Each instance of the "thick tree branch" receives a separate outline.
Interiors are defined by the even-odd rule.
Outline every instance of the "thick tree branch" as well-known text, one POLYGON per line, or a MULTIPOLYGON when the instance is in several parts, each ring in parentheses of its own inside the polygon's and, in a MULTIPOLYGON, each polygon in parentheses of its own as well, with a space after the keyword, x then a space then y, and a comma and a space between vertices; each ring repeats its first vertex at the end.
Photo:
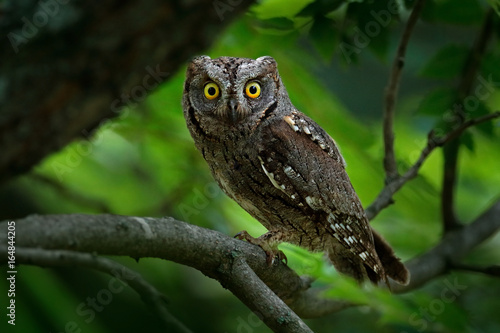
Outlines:
POLYGON ((312 332, 298 316, 261 280, 246 262, 244 258, 235 253, 235 257, 230 268, 229 274, 222 276, 222 280, 219 280, 224 287, 232 291, 237 297, 275 332, 312 332))
POLYGON ((437 147, 441 147, 460 136, 467 128, 500 117, 500 111, 496 111, 496 112, 472 119, 467 120, 454 130, 442 137, 436 137, 433 131, 429 132, 427 143, 423 149, 417 161, 402 175, 385 186, 371 205, 366 210, 367 215, 370 220, 374 218, 380 211, 392 203, 392 197, 405 183, 417 176, 419 170, 432 151, 437 147))
MULTIPOLYGON (((190 266, 219 281, 258 314, 262 315, 269 326, 289 332, 293 329, 298 332, 307 330, 295 315, 283 316, 283 304, 269 294, 271 290, 300 316, 306 318, 316 317, 341 310, 352 305, 346 302, 332 300, 321 297, 321 290, 310 288, 310 281, 302 278, 281 262, 268 268, 264 251, 257 246, 229 237, 218 232, 189 224, 170 218, 146 218, 111 215, 94 215, 73 214, 69 215, 35 215, 16 221, 16 246, 28 249, 35 252, 39 249, 61 251, 59 250, 93 253, 101 255, 126 255, 134 258, 151 257, 161 258, 190 266), (279 305, 274 313, 263 305, 279 305), (260 283, 259 278, 267 287, 260 283)), ((500 229, 500 200, 469 226, 449 234, 434 248, 421 256, 411 260, 407 265, 412 275, 412 279, 409 286, 403 287, 396 285, 391 286, 394 292, 405 292, 417 288, 433 278, 446 272, 448 262, 459 259, 500 229)), ((0 248, 6 253, 7 242, 6 235, 7 221, 0 222, 0 248)), ((20 256, 19 263, 27 263, 20 256)), ((4 257, 0 262, 7 261, 4 257)))
POLYGON ((414 7, 405 27, 403 34, 401 38, 393 64, 388 84, 385 91, 385 104, 383 120, 384 147, 385 151, 384 160, 384 167, 386 174, 386 184, 399 177, 394 149, 394 134, 393 127, 394 113, 402 70, 404 65, 406 50, 410 37, 424 4, 425 0, 418 0, 414 7))
POLYGON ((20 262, 44 267, 71 266, 83 267, 97 270, 104 273, 111 275, 127 284, 136 291, 143 300, 157 315, 161 319, 167 330, 172 330, 175 332, 187 333, 191 332, 187 327, 171 314, 166 307, 164 296, 137 273, 126 267, 118 263, 108 259, 91 254, 64 250, 46 250, 38 248, 16 248, 16 261, 20 262))
MULTIPOLYGON (((22 220, 16 221, 16 246, 26 248, 52 250, 62 250, 93 253, 101 255, 126 255, 134 258, 155 257, 169 260, 196 268, 206 275, 219 281, 236 295, 255 312, 261 314, 265 323, 277 331, 298 332, 307 332, 306 327, 294 313, 278 298, 271 299, 267 293, 272 290, 282 299, 286 301, 300 297, 301 292, 310 286, 288 267, 280 263, 271 269, 267 265, 265 253, 258 247, 211 230, 202 228, 169 218, 158 219, 112 215, 94 215, 72 214, 62 215, 30 216, 22 220), (247 264, 270 289, 259 287, 260 291, 252 293, 242 293, 240 284, 251 282, 247 273, 245 281, 238 270, 244 268, 247 264), (261 306, 269 302, 273 302, 274 312, 261 306)), ((7 246, 6 232, 2 232, 0 238, 0 246, 5 250, 7 246)), ((0 230, 7 230, 6 221, 0 224, 0 230)))

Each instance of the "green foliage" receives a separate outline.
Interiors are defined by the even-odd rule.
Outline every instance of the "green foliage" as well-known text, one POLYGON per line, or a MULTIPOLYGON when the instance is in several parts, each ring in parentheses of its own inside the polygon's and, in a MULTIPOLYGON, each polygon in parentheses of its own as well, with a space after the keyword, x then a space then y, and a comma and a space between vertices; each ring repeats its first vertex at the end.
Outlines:
POLYGON ((470 51, 468 47, 464 45, 448 45, 440 50, 434 57, 432 57, 422 70, 420 74, 425 77, 443 79, 450 79, 459 76, 463 68, 470 51))
POLYGON ((314 46, 320 54, 324 59, 330 59, 334 52, 337 46, 339 37, 337 30, 338 28, 333 20, 328 18, 324 16, 317 16, 314 20, 309 32, 311 40, 314 46))
MULTIPOLYGON (((251 57, 271 55, 278 61, 280 72, 294 105, 317 121, 337 141, 348 164, 347 169, 353 184, 365 206, 372 202, 383 186, 381 123, 381 106, 365 102, 362 109, 372 110, 370 120, 349 105, 368 99, 371 92, 379 92, 382 101, 383 88, 372 79, 376 76, 388 77, 392 58, 403 27, 400 16, 406 18, 415 1, 404 1, 406 7, 393 10, 389 1, 265 0, 254 6, 248 15, 237 20, 206 53, 213 57, 225 55, 251 57), (362 77, 357 82, 358 88, 342 95, 327 79, 354 72, 353 61, 362 70, 362 77)), ((22 176, 15 184, 36 204, 38 213, 110 212, 116 214, 155 216, 171 216, 232 235, 244 229, 256 237, 266 230, 217 188, 201 156, 195 149, 184 122, 180 103, 185 69, 181 69, 137 107, 124 110, 120 117, 110 121, 89 140, 76 141, 43 161, 33 172, 49 178, 52 182, 43 182, 31 175, 22 176)), ((476 34, 486 14, 479 1, 427 1, 423 16, 436 35, 444 34, 445 44, 417 31, 409 46, 395 120, 396 150, 400 172, 406 171, 418 158, 431 128, 438 128, 444 135, 457 125, 455 104, 462 105, 465 119, 474 118, 499 109, 500 49, 495 36, 482 61, 469 96, 459 98, 457 85, 474 41, 461 38, 465 28, 476 34), (434 50, 428 54, 417 50, 434 50)), ((395 296, 371 286, 360 289, 353 281, 338 275, 319 253, 313 254, 289 244, 280 247, 288 256, 290 267, 299 273, 316 277, 315 285, 326 287, 325 297, 352 301, 363 305, 332 316, 307 322, 316 332, 347 331, 394 332, 495 332, 500 330, 498 315, 500 284, 494 279, 468 274, 445 276, 405 295, 395 296), (453 295, 447 292, 449 303, 441 296, 455 280, 467 287, 453 295)), ((86 331, 100 332, 116 330, 125 312, 139 320, 130 330, 159 331, 150 316, 138 297, 128 289, 89 324, 73 311, 78 304, 104 287, 108 280, 92 273, 83 283, 66 272, 55 272, 23 266, 22 285, 29 295, 19 296, 20 307, 27 317, 35 315, 28 304, 35 304, 44 311, 35 323, 25 319, 26 331, 61 331, 68 320, 75 320, 86 331), (110 309, 123 304, 115 314, 110 309), (75 290, 86 286, 82 293, 75 290)), ((243 331, 246 326, 261 332, 267 331, 244 306, 218 284, 193 270, 160 260, 149 259, 134 263, 124 260, 124 264, 137 270, 170 298, 172 312, 194 331, 206 332, 243 331)), ((381 212, 373 224, 389 241, 404 260, 417 256, 439 242, 441 236, 440 199, 442 176, 442 154, 436 151, 425 163, 418 176, 395 195, 395 204, 381 212)), ((472 128, 462 140, 469 149, 461 152, 456 197, 457 214, 464 223, 469 223, 498 198, 499 171, 500 128, 498 120, 472 128)), ((500 239, 498 235, 466 258, 471 264, 489 265, 499 261, 500 239)))
POLYGON ((498 16, 499 15, 500 17, 500 1, 498 0, 488 0, 488 2, 493 9, 494 9, 498 16))
POLYGON ((435 1, 427 1, 422 14, 422 19, 436 23, 444 23, 462 25, 469 25, 480 24, 484 16, 484 12, 478 0, 460 0, 459 6, 455 0, 437 0, 435 1))
POLYGON ((310 3, 301 10, 296 16, 302 16, 306 17, 310 16, 315 17, 319 17, 336 10, 346 1, 338 0, 331 1, 327 0, 321 0, 310 3))
POLYGON ((437 88, 429 93, 423 97, 421 102, 417 111, 422 114, 429 115, 441 116, 452 106, 455 101, 456 97, 456 91, 452 88, 437 88))

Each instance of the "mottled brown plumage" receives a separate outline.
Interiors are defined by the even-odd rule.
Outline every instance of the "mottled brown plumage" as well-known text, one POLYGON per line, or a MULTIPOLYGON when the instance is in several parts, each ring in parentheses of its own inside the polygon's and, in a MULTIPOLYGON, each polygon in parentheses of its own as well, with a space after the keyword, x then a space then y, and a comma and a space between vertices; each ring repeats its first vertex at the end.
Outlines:
POLYGON ((408 283, 409 277, 408 271, 395 255, 389 245, 377 234, 372 231, 365 213, 345 170, 345 163, 333 139, 316 123, 293 106, 278 73, 276 61, 270 57, 252 59, 225 57, 214 59, 203 56, 194 59, 188 67, 183 99, 183 108, 188 127, 197 147, 207 162, 214 177, 224 192, 266 227, 269 232, 256 239, 243 232, 238 236, 261 246, 271 258, 278 254, 277 245, 282 242, 287 242, 307 248, 312 251, 324 251, 338 271, 362 281, 368 278, 373 282, 386 281, 388 276, 403 284, 408 283))

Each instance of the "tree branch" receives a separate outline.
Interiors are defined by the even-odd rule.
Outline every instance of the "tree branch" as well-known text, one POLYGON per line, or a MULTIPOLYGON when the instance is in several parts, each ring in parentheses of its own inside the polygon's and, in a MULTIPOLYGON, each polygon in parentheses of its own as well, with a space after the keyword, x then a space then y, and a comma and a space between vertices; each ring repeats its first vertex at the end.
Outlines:
POLYGON ((406 50, 411 34, 420 14, 425 0, 418 0, 414 7, 405 27, 405 29, 401 38, 393 64, 388 84, 385 91, 385 103, 383 123, 384 145, 385 150, 384 161, 384 167, 386 174, 386 184, 399 177, 394 150, 394 135, 393 126, 394 112, 402 70, 404 65, 406 50))
POLYGON ((312 332, 300 318, 259 278, 242 257, 237 257, 233 262, 230 268, 230 274, 224 275, 223 279, 219 280, 224 287, 230 290, 250 309, 255 312, 262 321, 275 332, 312 332))
POLYGON ((380 211, 392 203, 392 197, 405 183, 417 176, 419 170, 432 151, 437 147, 441 147, 460 136, 467 128, 500 117, 500 110, 477 118, 467 120, 454 130, 442 137, 436 137, 434 131, 431 131, 428 135, 427 145, 423 149, 418 160, 408 169, 406 173, 391 182, 385 186, 371 205, 366 210, 367 215, 370 220, 374 218, 380 211))
POLYGON ((461 226, 455 213, 454 205, 455 199, 455 187, 458 169, 458 157, 460 149, 460 142, 458 138, 450 141, 450 144, 443 148, 443 172, 441 196, 441 212, 443 228, 443 235, 452 230, 459 228, 461 226))
POLYGON ((500 278, 500 265, 494 265, 487 267, 481 267, 470 265, 459 263, 453 263, 450 265, 450 269, 479 273, 498 278, 500 278))
MULTIPOLYGON (((302 318, 314 318, 338 311, 353 305, 348 302, 333 300, 322 297, 320 289, 310 288, 310 281, 300 277, 286 265, 278 263, 271 267, 267 266, 266 255, 262 249, 257 246, 232 238, 215 231, 203 228, 170 218, 146 218, 111 215, 95 215, 71 214, 69 215, 32 215, 16 222, 16 246, 37 253, 37 251, 72 251, 94 253, 101 255, 126 255, 134 258, 151 257, 162 258, 195 268, 206 275, 219 281, 251 309, 262 316, 267 325, 277 331, 298 332, 307 332, 307 328, 293 313, 287 314, 285 305, 272 295, 274 293, 302 318), (273 306, 274 311, 270 311, 268 306, 273 306)), ((436 247, 406 264, 413 276, 409 286, 404 287, 394 284, 392 290, 398 292, 407 292, 446 272, 448 261, 459 259, 500 229, 500 200, 469 226, 448 235, 436 247)), ((0 232, 0 248, 7 254, 7 232, 0 232)), ((21 255, 17 258, 19 263, 31 263, 21 255)), ((7 230, 7 221, 0 222, 0 230, 7 230)), ((6 263, 5 256, 0 263, 6 263)))
POLYGON ((450 262, 458 262, 475 247, 483 242, 500 230, 500 201, 497 201, 486 211, 473 222, 461 229, 455 230, 450 232, 443 238, 439 244, 424 254, 407 262, 406 265, 411 273, 411 280, 409 285, 405 286, 394 284, 391 285, 393 292, 406 292, 417 288, 436 277, 445 274, 450 268, 450 262))
MULTIPOLYGON (((463 67, 461 79, 458 86, 457 93, 458 108, 453 109, 456 122, 455 126, 460 126, 468 115, 464 113, 463 106, 463 102, 471 93, 474 81, 487 45, 493 34, 492 26, 494 14, 493 9, 489 9, 479 35, 471 50, 467 60, 463 67)), ((455 189, 457 175, 458 161, 458 157, 460 149, 460 143, 458 139, 453 139, 443 150, 444 157, 442 190, 441 195, 441 208, 443 227, 443 234, 460 227, 460 224, 456 216, 454 207, 455 189)))
POLYGON ((64 250, 47 250, 36 248, 16 248, 15 255, 18 262, 35 265, 43 267, 70 266, 78 266, 93 269, 111 275, 127 284, 138 293, 145 303, 151 307, 164 324, 166 329, 172 329, 176 332, 189 333, 191 331, 167 310, 164 297, 159 291, 145 280, 137 273, 126 267, 118 263, 108 259, 91 254, 64 250))
MULTIPOLYGON (((259 247, 227 236, 215 231, 199 227, 169 218, 147 218, 112 215, 95 215, 72 214, 68 215, 32 215, 16 222, 16 247, 51 250, 63 250, 92 253, 103 255, 126 255, 133 258, 152 257, 162 258, 192 267, 217 280, 229 289, 253 310, 263 315, 264 322, 277 331, 300 332, 307 332, 305 324, 282 302, 279 307, 275 297, 272 301, 276 309, 272 312, 260 305, 269 303, 271 298, 262 290, 253 294, 241 292, 241 286, 230 280, 242 281, 238 271, 233 265, 244 268, 243 264, 234 262, 244 259, 245 265, 249 266, 261 280, 283 300, 290 300, 300 298, 301 292, 309 287, 295 272, 281 263, 269 268, 266 261, 266 255, 259 247), (276 319, 271 315, 279 315, 276 319)), ((0 234, 0 246, 7 254, 7 231, 0 234)), ((7 230, 7 220, 0 224, 0 230, 7 230)), ((246 282, 250 281, 247 273, 246 282)))

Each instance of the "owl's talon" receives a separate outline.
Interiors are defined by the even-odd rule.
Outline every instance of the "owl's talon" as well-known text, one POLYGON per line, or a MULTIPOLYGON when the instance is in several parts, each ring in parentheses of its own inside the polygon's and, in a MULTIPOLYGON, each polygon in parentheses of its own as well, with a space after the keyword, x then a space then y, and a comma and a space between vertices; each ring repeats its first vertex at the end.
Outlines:
POLYGON ((245 230, 239 232, 233 237, 241 240, 245 240, 250 243, 255 245, 259 245, 260 247, 260 243, 259 240, 253 237, 245 230))
POLYGON ((286 255, 281 250, 277 250, 279 251, 277 255, 278 259, 282 262, 284 261, 284 262, 286 266, 288 262, 287 259, 286 255))
POLYGON ((287 265, 287 258, 285 254, 280 250, 276 250, 274 251, 265 251, 267 256, 267 262, 268 266, 272 266, 275 262, 276 259, 278 259, 280 263, 284 261, 284 264, 287 265))
MULTIPOLYGON (((271 245, 262 238, 264 237, 255 238, 250 235, 247 231, 243 230, 233 237, 241 240, 245 240, 249 243, 261 247, 265 251, 266 255, 266 261, 269 267, 274 264, 276 257, 281 262, 287 263, 287 258, 285 254, 280 250, 276 248, 271 247, 271 245)), ((267 234, 263 235, 264 236, 267 234)))

